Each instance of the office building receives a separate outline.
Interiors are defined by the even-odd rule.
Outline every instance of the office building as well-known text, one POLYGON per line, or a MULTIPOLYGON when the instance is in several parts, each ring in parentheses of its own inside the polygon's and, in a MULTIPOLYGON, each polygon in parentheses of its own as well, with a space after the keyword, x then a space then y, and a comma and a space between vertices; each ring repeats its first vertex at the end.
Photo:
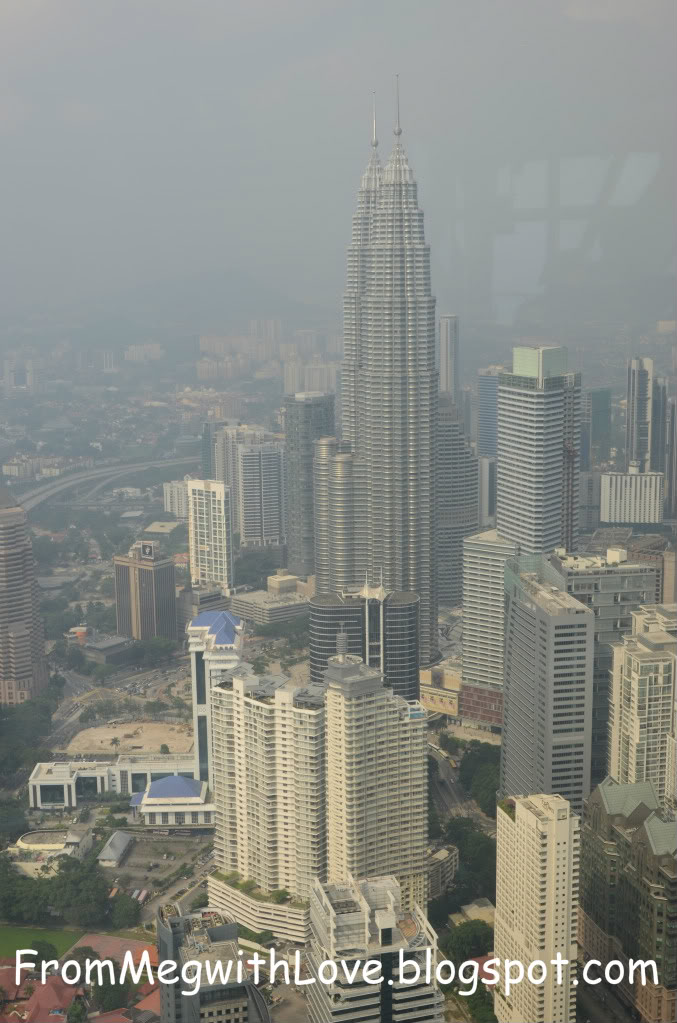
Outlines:
MULTIPOLYGON (((385 589, 416 593, 420 596, 420 655, 423 664, 434 660, 437 648, 437 536, 435 480, 439 385, 436 364, 435 300, 430 288, 430 253, 425 241, 422 210, 418 206, 417 187, 403 147, 398 122, 393 152, 382 170, 373 138, 372 155, 361 183, 348 255, 344 311, 344 358, 342 374, 342 436, 364 468, 359 480, 364 489, 364 539, 356 536, 354 544, 365 549, 369 585, 378 585, 382 575, 385 589)), ((363 575, 349 581, 361 586, 363 575)))
POLYGON ((209 901, 255 932, 271 930, 276 936, 305 943, 308 921, 307 900, 315 878, 326 878, 325 686, 298 686, 282 675, 257 677, 246 664, 213 682, 210 692, 213 741, 213 793, 216 806, 215 859, 220 872, 209 877, 209 901))
POLYGON ((611 456, 611 402, 612 392, 610 388, 597 388, 584 391, 582 405, 581 443, 581 470, 588 471, 595 467, 608 463, 611 456))
POLYGON ((626 415, 626 467, 628 471, 633 463, 637 463, 639 472, 666 472, 666 438, 668 414, 668 382, 666 378, 655 376, 653 359, 636 357, 628 360, 626 415))
POLYGON ((134 544, 127 555, 116 555, 113 559, 115 585, 117 635, 131 637, 137 640, 146 640, 159 637, 175 640, 177 636, 176 595, 174 563, 172 557, 162 557, 155 542, 142 540, 134 544))
POLYGON ((661 804, 672 800, 675 785, 674 778, 667 775, 677 733, 677 605, 646 605, 633 612, 631 633, 614 645, 610 693, 610 725, 609 774, 622 784, 651 781, 661 804))
POLYGON ((426 904, 427 792, 427 752, 426 711, 417 701, 408 703, 384 686, 380 672, 366 666, 358 657, 344 653, 344 640, 338 654, 330 660, 326 671, 327 821, 327 880, 339 884, 349 877, 369 877, 382 874, 395 875, 401 887, 402 905, 407 909, 426 904))
POLYGON ((451 402, 458 406, 460 397, 461 385, 460 368, 459 333, 458 315, 445 315, 440 317, 439 324, 439 386, 440 392, 449 395, 451 402))
POLYGON ((677 819, 660 811, 659 801, 651 783, 620 784, 612 778, 607 778, 591 794, 585 804, 581 837, 579 941, 584 960, 596 959, 603 964, 618 960, 624 968, 621 983, 612 990, 635 1012, 642 1023, 677 1019, 677 957, 675 953, 675 932, 677 917, 677 819), (649 968, 643 984, 640 971, 630 978, 629 959, 656 963, 659 984, 655 984, 649 968))
POLYGON ((616 524, 654 524, 663 522, 665 479, 663 473, 650 471, 640 472, 639 463, 631 463, 627 473, 616 472, 602 473, 600 479, 600 521, 601 525, 616 524))
POLYGON ((569 801, 576 812, 581 810, 583 800, 590 790, 591 741, 595 616, 592 609, 545 581, 540 566, 533 566, 534 559, 521 557, 508 560, 505 571, 506 599, 504 690, 504 717, 501 753, 501 793, 506 796, 527 792, 557 793, 569 801))
POLYGON ((224 483, 212 480, 188 480, 187 484, 189 516, 188 520, 190 573, 192 584, 217 584, 227 593, 234 584, 232 522, 231 517, 231 492, 224 483))
POLYGON ((665 507, 665 517, 669 519, 677 519, 677 396, 669 399, 668 412, 668 419, 666 445, 665 507))
POLYGON ((237 512, 236 519, 241 547, 283 546, 286 540, 286 501, 284 447, 279 443, 272 441, 260 444, 237 444, 237 512))
POLYGON ((179 975, 187 963, 189 972, 196 968, 191 964, 198 963, 201 968, 201 980, 198 991, 192 994, 186 992, 193 989, 193 983, 164 983, 159 980, 161 1015, 161 1023, 200 1023, 204 1020, 212 1019, 221 1023, 270 1023, 271 1018, 265 998, 250 978, 238 946, 238 927, 216 908, 208 907, 196 913, 186 913, 176 904, 167 901, 158 911, 156 925, 159 960, 176 962, 179 975), (215 973, 218 962, 222 964, 223 973, 229 975, 226 983, 208 984, 207 963, 215 973), (242 980, 238 980, 238 966, 242 980))
POLYGON ((347 643, 347 652, 361 658, 366 665, 381 673, 384 683, 396 694, 407 700, 418 699, 419 680, 418 622, 419 602, 418 594, 389 592, 382 587, 364 587, 360 589, 331 593, 317 593, 310 601, 310 678, 317 683, 322 681, 330 658, 337 654, 337 636, 344 632, 347 643))
POLYGON ((498 402, 498 395, 499 375, 505 372, 505 367, 493 365, 478 371, 477 384, 477 453, 479 457, 486 456, 495 458, 497 454, 498 402))
POLYGON ((318 438, 334 435, 334 395, 318 392, 299 392, 286 397, 282 412, 284 424, 287 485, 287 561, 290 572, 305 578, 314 575, 315 526, 313 492, 313 463, 315 442, 318 438))
POLYGON ((646 563, 632 563, 624 548, 611 548, 604 554, 588 554, 572 555, 560 550, 543 560, 541 571, 543 581, 566 591, 583 604, 591 608, 595 616, 594 637, 591 748, 591 788, 596 785, 607 775, 609 751, 609 710, 610 690, 609 679, 613 661, 612 644, 619 642, 632 627, 632 615, 641 605, 652 601, 655 590, 656 569, 646 563))
POLYGON ((195 749, 195 778, 208 782, 210 790, 213 790, 213 772, 211 710, 210 694, 213 686, 227 673, 235 669, 240 663, 243 640, 243 627, 240 619, 229 611, 204 611, 191 621, 186 628, 191 667, 194 745, 195 749))
POLYGON ((332 437, 324 437, 315 441, 314 472, 315 542, 315 587, 317 594, 347 590, 360 584, 367 574, 366 493, 365 465, 347 450, 347 444, 332 437))
POLYGON ((231 493, 232 523, 233 533, 241 533, 240 520, 241 495, 239 483, 240 462, 238 455, 241 448, 265 443, 272 437, 265 431, 264 426, 239 424, 219 427, 214 436, 213 475, 209 478, 221 481, 228 487, 231 493))
POLYGON ((479 484, 478 461, 467 438, 464 434, 457 407, 447 393, 440 393, 437 462, 437 518, 438 526, 436 551, 438 579, 438 598, 441 605, 451 607, 461 604, 463 588, 463 539, 477 530, 479 525, 479 484))
POLYGON ((479 509, 478 513, 480 529, 486 529, 495 526, 496 510, 496 458, 489 456, 480 456, 478 460, 479 492, 479 509))
POLYGON ((364 880, 347 879, 333 884, 315 883, 311 892, 310 909, 311 930, 307 956, 310 976, 317 982, 307 988, 310 1023, 365 1023, 369 1021, 376 1023, 444 1023, 444 996, 434 983, 427 984, 423 947, 432 948, 432 963, 437 964, 437 935, 420 908, 403 908, 399 883, 394 877, 371 877, 364 880), (348 983, 341 967, 342 960, 351 965, 357 960, 379 962, 383 984, 365 984, 360 968, 353 983, 348 983), (402 983, 398 980, 400 955, 407 961, 414 961, 421 967, 419 979, 414 983, 402 983), (322 963, 335 962, 338 970, 338 980, 330 986, 320 982, 322 963))
POLYGON ((39 595, 34 570, 33 552, 27 524, 27 514, 18 504, 7 488, 0 486, 0 704, 15 705, 40 694, 48 683, 48 671, 45 657, 44 626, 39 614, 39 595))
POLYGON ((189 780, 194 777, 195 759, 193 753, 179 754, 146 753, 142 754, 123 754, 110 761, 88 761, 81 759, 70 762, 39 762, 31 773, 28 785, 29 805, 31 809, 60 810, 70 810, 105 793, 117 794, 121 800, 135 793, 144 793, 153 782, 169 777, 178 776, 189 780))
POLYGON ((504 539, 494 528, 465 538, 463 544, 463 622, 462 645, 462 676, 464 683, 502 687, 504 670, 505 562, 519 553, 518 545, 513 541, 504 539))
POLYGON ((508 998, 502 985, 494 988, 494 1012, 499 1023, 576 1023, 576 998, 577 922, 580 846, 580 819, 560 795, 536 794, 506 800, 497 808, 497 876, 494 955, 502 961, 517 960, 526 966, 537 960, 548 964, 547 977, 541 985, 527 980, 512 987, 508 998), (562 983, 558 984, 555 969, 549 964, 559 955, 570 963, 562 968, 562 983))
POLYGON ((201 463, 200 467, 202 475, 204 479, 215 479, 215 446, 216 434, 222 427, 226 425, 225 420, 219 419, 205 421, 202 428, 200 453, 201 463))
POLYGON ((177 636, 180 642, 186 638, 186 627, 192 620, 205 611, 224 611, 228 609, 230 604, 230 598, 224 594, 220 587, 212 584, 201 586, 188 583, 177 592, 176 600, 177 618, 177 636))
POLYGON ((496 525, 500 535, 518 542, 523 553, 546 553, 561 545, 575 551, 578 537, 580 416, 580 374, 567 372, 567 349, 558 346, 514 347, 512 372, 500 374, 498 392, 498 427, 496 525))
POLYGON ((188 500, 186 479, 163 483, 164 511, 173 515, 178 519, 187 521, 188 517, 188 500))

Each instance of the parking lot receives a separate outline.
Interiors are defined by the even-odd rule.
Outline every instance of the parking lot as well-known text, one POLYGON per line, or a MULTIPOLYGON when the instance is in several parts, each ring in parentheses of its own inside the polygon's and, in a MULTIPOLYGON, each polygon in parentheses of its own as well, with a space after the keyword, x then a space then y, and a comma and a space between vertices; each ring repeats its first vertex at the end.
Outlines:
MULTIPOLYGON (((150 890, 156 889, 168 878, 176 873, 183 865, 188 871, 212 844, 211 836, 197 836, 189 838, 178 838, 163 836, 154 836, 148 835, 137 836, 130 853, 118 868, 104 870, 112 885, 116 883, 125 888, 146 888, 150 890)), ((186 888, 193 883, 191 878, 184 881, 182 887, 186 888)))

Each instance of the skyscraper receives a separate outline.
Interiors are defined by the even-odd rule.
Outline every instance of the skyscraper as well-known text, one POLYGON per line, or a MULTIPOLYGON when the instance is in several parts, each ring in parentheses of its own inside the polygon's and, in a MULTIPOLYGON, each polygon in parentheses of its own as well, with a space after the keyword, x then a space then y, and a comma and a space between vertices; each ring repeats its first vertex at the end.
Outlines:
POLYGON ((47 684, 48 676, 44 647, 44 626, 39 614, 39 600, 31 542, 28 532, 26 512, 18 504, 7 488, 0 486, 0 704, 15 705, 40 694, 47 684))
POLYGON ((215 463, 214 458, 216 434, 225 424, 225 420, 208 420, 203 423, 201 439, 201 471, 204 479, 215 479, 215 463))
POLYGON ((132 637, 137 640, 146 640, 158 637, 177 639, 176 595, 174 563, 172 557, 162 557, 154 542, 140 540, 133 545, 127 555, 115 555, 114 561, 117 631, 119 635, 132 637))
POLYGON ((576 984, 578 885, 580 850, 580 819, 572 812, 568 802, 559 795, 535 794, 507 800, 497 808, 497 876, 495 930, 495 955, 502 964, 512 959, 526 966, 537 961, 547 964, 547 976, 542 984, 526 978, 513 987, 507 999, 502 978, 494 993, 494 1011, 499 1023, 576 1023, 576 984), (562 967, 561 983, 557 983, 557 973, 551 963, 559 953, 570 965, 562 967))
POLYGON ((240 505, 239 470, 238 452, 242 446, 259 445, 270 439, 263 426, 240 424, 238 425, 221 426, 215 431, 213 449, 213 470, 211 475, 204 478, 219 480, 229 488, 231 495, 232 529, 234 533, 240 533, 240 523, 239 519, 240 505))
POLYGON ((463 594, 462 677, 464 682, 502 687, 504 671, 505 562, 519 553, 518 545, 499 536, 495 529, 465 537, 463 544, 463 594))
POLYGON ((666 457, 668 414, 668 380, 664 377, 656 377, 653 384, 652 413, 650 444, 650 467, 652 471, 666 473, 666 457))
POLYGON ((382 673, 384 682, 396 694, 407 700, 417 699, 419 691, 419 654, 418 650, 419 630, 419 598, 417 594, 386 591, 383 587, 365 587, 360 590, 316 594, 310 601, 310 677, 315 682, 322 682, 329 661, 337 652, 337 638, 340 633, 345 634, 348 653, 358 656, 370 667, 382 673))
POLYGON ((440 393, 437 451, 437 514, 438 526, 436 552, 438 567, 438 597, 441 604, 452 607, 461 603, 463 589, 463 539, 479 528, 479 486, 478 461, 463 430, 457 406, 452 402, 450 394, 440 393))
POLYGON ((366 493, 365 466, 355 455, 349 452, 347 443, 332 437, 322 437, 315 441, 314 474, 315 538, 315 571, 316 593, 340 592, 349 589, 364 580, 367 569, 366 493))
POLYGON ((568 594, 543 581, 540 572, 532 567, 532 559, 518 557, 506 563, 506 621, 504 685, 504 716, 501 755, 501 793, 506 796, 530 792, 558 793, 570 801, 574 810, 581 810, 583 801, 590 791, 591 729, 595 616, 592 611, 568 594))
POLYGON ((665 518, 677 519, 677 397, 669 398, 666 449, 665 503, 665 518))
POLYGON ((584 392, 582 408, 581 447, 581 469, 585 470, 609 462, 611 450, 611 401, 612 393, 610 388, 596 388, 584 392))
POLYGON ((498 400, 497 493, 496 524, 499 535, 519 542, 521 553, 546 553, 561 545, 570 551, 575 549, 578 535, 580 416, 580 374, 567 372, 567 350, 561 346, 520 346, 513 348, 513 370, 499 377, 498 400))
POLYGON ((370 585, 378 584, 382 574, 385 588, 418 593, 421 599, 421 659, 425 664, 435 656, 437 635, 437 613, 435 468, 438 391, 436 356, 435 302, 430 289, 430 253, 424 237, 423 214, 418 205, 417 188, 402 145, 398 113, 393 151, 385 168, 381 170, 375 135, 372 142, 372 156, 362 180, 348 255, 344 305, 343 436, 364 466, 365 504, 365 552, 370 585))
POLYGON ((286 539, 286 497, 284 448, 279 442, 271 441, 260 444, 238 444, 236 453, 238 469, 237 506, 237 521, 241 547, 283 546, 286 539))
POLYGON ((494 365, 478 370, 477 387, 477 456, 484 456, 495 457, 497 453, 498 393, 499 376, 506 370, 501 366, 494 365))
POLYGON ((667 379, 655 376, 653 359, 637 357, 628 360, 626 407, 626 469, 634 462, 638 463, 640 472, 654 471, 665 472, 668 388, 667 379))
POLYGON ((460 374, 459 330, 458 317, 454 315, 445 315, 440 317, 439 324, 439 345, 439 391, 448 394, 455 405, 459 404, 460 391, 461 387, 460 374))
POLYGON ((341 652, 330 659, 326 673, 327 791, 327 879, 337 884, 350 877, 368 877, 385 874, 394 875, 400 883, 403 907, 409 909, 426 903, 425 853, 427 842, 427 740, 424 708, 416 702, 408 703, 384 686, 380 672, 368 667, 357 657, 341 652))
POLYGON ((315 545, 314 524, 313 475, 314 442, 319 438, 334 434, 334 395, 317 392, 301 392, 286 397, 283 410, 287 483, 287 561, 290 572, 305 578, 315 574, 314 551, 315 545))
POLYGON ((225 590, 231 589, 234 582, 231 507, 231 492, 224 483, 212 480, 187 480, 189 548, 191 582, 195 584, 216 583, 225 590))

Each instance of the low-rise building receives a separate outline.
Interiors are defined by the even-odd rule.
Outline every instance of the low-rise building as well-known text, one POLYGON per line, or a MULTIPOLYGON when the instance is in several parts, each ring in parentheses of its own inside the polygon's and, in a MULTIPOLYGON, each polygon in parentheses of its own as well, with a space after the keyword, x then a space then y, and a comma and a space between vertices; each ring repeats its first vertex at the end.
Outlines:
POLYGON ((144 793, 135 793, 130 800, 130 805, 134 818, 142 820, 144 824, 150 827, 158 826, 163 827, 195 828, 214 827, 215 807, 209 798, 207 784, 198 780, 177 775, 171 775, 153 782, 144 793))
POLYGON ((429 850, 427 861, 428 885, 428 899, 432 900, 441 897, 451 885, 459 866, 459 852, 456 846, 451 845, 437 850, 429 850))
POLYGON ((100 866, 106 868, 118 868, 130 851, 135 838, 127 833, 120 831, 114 831, 98 855, 97 859, 100 866))
POLYGON ((105 793, 116 793, 123 797, 138 792, 145 792, 152 782, 171 775, 176 775, 186 778, 194 778, 195 762, 194 753, 181 754, 149 754, 145 756, 123 754, 111 761, 96 761, 76 760, 69 762, 41 762, 35 765, 29 780, 29 805, 31 809, 74 808, 84 801, 93 800, 105 793))
POLYGON ((278 594, 263 590, 232 595, 230 606, 232 611, 246 621, 258 625, 265 625, 282 623, 296 618, 300 616, 307 616, 309 612, 309 602, 306 596, 293 592, 278 594))

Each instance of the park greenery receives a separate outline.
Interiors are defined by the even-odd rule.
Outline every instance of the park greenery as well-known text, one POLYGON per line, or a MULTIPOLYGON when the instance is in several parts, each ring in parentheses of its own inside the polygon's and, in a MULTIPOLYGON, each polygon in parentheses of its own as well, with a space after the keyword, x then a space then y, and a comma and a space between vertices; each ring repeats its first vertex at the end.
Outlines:
POLYGON ((463 787, 473 798, 483 812, 492 818, 496 818, 496 794, 499 787, 500 752, 500 746, 474 740, 466 745, 459 769, 459 779, 463 787))
POLYGON ((440 898, 432 900, 428 905, 428 915, 434 926, 439 927, 446 925, 449 914, 460 911, 461 907, 480 897, 485 897, 493 902, 495 898, 496 846, 494 841, 484 833, 472 818, 453 817, 444 822, 443 831, 445 841, 458 847, 460 865, 454 879, 453 887, 440 898))
POLYGON ((45 691, 38 698, 15 705, 0 705, 0 782, 4 788, 11 788, 11 783, 19 771, 32 769, 37 761, 52 759, 48 741, 53 714, 62 698, 65 681, 62 676, 55 674, 51 678, 45 691))

